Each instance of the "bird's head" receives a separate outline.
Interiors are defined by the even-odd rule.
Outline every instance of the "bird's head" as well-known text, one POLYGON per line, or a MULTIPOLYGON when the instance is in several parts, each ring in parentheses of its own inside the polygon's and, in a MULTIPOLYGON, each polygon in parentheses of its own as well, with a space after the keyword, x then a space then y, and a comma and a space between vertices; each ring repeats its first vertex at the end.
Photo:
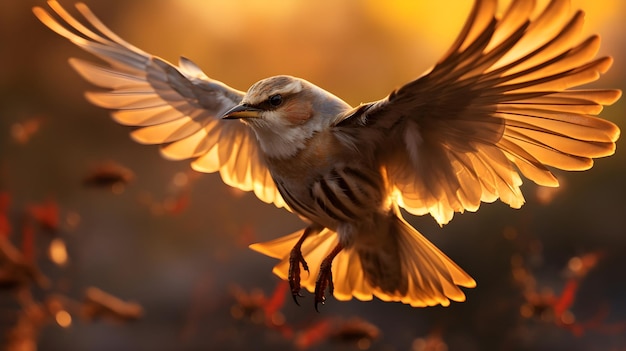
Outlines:
POLYGON ((347 111, 352 109, 346 102, 305 80, 289 76, 275 76, 260 81, 252 85, 240 103, 222 115, 224 119, 238 119, 242 121, 253 129, 263 150, 268 156, 277 157, 286 157, 291 156, 305 146, 307 140, 317 133, 331 126, 347 111))

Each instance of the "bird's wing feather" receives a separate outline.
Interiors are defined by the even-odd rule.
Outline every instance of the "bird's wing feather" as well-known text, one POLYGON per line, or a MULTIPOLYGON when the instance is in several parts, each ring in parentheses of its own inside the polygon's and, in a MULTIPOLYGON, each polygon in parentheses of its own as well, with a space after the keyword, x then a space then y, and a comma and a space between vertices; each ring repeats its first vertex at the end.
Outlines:
POLYGON ((611 66, 612 60, 608 57, 593 59, 599 48, 599 39, 596 35, 579 43, 577 38, 583 22, 582 11, 568 17, 568 0, 553 0, 537 16, 533 17, 534 1, 515 0, 500 18, 496 16, 497 0, 478 0, 460 36, 449 51, 430 72, 398 89, 385 99, 359 107, 340 124, 347 133, 372 133, 372 129, 384 130, 380 153, 381 163, 385 166, 392 194, 400 205, 413 214, 431 213, 440 224, 448 223, 454 212, 475 211, 482 201, 489 202, 499 199, 513 207, 519 207, 525 202, 519 187, 522 182, 519 173, 540 185, 558 187, 558 182, 547 166, 565 170, 585 170, 592 166, 592 159, 613 154, 620 130, 613 123, 595 117, 602 109, 602 105, 611 105, 622 93, 617 90, 569 90, 569 88, 594 81, 611 66))
POLYGON ((49 6, 59 17, 59 21, 39 6, 32 9, 39 20, 55 32, 109 64, 104 66, 77 59, 70 59, 71 66, 89 82, 108 90, 86 93, 88 100, 98 106, 112 110, 113 119, 123 125, 138 127, 131 134, 135 141, 146 144, 160 144, 162 154, 167 158, 176 160, 193 158, 192 166, 196 171, 213 172, 219 171, 225 183, 246 191, 253 191, 262 200, 280 207, 286 207, 259 152, 259 145, 251 129, 241 123, 221 120, 222 114, 239 103, 245 94, 207 77, 191 60, 182 57, 177 67, 159 58, 146 53, 123 40, 109 29, 83 4, 76 4, 77 8, 89 25, 91 29, 72 16, 55 1, 48 1, 49 6))

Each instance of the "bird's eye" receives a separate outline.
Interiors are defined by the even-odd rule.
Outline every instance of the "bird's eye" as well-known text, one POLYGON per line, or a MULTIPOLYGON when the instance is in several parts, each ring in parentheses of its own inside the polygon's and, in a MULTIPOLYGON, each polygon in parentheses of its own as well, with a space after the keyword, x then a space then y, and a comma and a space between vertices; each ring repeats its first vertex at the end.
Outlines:
POLYGON ((281 95, 280 94, 276 94, 271 96, 270 96, 268 100, 271 106, 276 107, 281 105, 283 100, 281 95))

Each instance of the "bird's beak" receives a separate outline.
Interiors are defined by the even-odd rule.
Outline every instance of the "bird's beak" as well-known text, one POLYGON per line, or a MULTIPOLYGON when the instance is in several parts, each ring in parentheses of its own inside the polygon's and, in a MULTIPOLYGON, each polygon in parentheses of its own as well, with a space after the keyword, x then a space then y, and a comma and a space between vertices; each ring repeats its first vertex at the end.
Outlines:
POLYGON ((261 109, 256 108, 244 105, 237 105, 223 114, 222 117, 224 119, 231 119, 252 118, 259 118, 262 111, 261 109))

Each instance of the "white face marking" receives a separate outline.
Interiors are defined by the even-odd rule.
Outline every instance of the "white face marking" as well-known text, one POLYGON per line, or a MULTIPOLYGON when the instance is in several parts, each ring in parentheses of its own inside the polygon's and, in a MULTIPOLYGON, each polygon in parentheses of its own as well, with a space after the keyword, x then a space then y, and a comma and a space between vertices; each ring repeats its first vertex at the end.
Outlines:
POLYGON ((284 158, 292 156, 305 147, 308 140, 316 133, 328 128, 338 115, 350 108, 345 102, 305 81, 294 77, 286 76, 276 76, 259 81, 251 86, 243 100, 243 104, 247 104, 263 110, 258 118, 252 118, 244 121, 254 130, 261 147, 266 155, 278 158, 284 158), (283 95, 283 104, 272 108, 267 101, 269 97, 278 94, 283 95), (302 119, 295 118, 299 112, 304 114, 302 119), (325 104, 322 108, 314 109, 321 104, 325 104), (314 113, 309 114, 312 108, 314 113), (286 103, 285 99, 290 99, 286 103))
POLYGON ((254 131, 261 147, 265 154, 274 157, 280 158, 292 156, 305 146, 306 140, 313 134, 313 130, 299 126, 294 126, 286 123, 280 111, 273 110, 271 111, 264 111, 261 118, 250 119, 245 121, 254 131))

